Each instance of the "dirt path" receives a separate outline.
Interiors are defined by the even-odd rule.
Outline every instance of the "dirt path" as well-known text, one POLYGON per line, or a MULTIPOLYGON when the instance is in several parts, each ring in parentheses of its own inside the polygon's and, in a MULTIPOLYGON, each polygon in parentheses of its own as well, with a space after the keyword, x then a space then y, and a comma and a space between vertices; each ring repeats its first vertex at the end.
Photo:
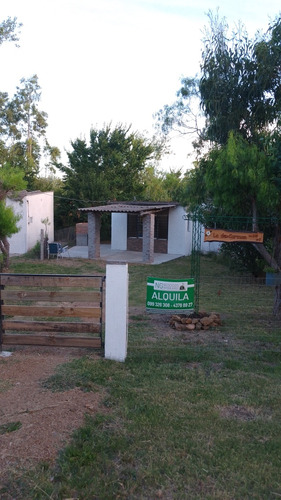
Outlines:
MULTIPOLYGON (((62 393, 54 393, 42 387, 41 381, 53 374, 57 365, 85 355, 85 350, 64 348, 64 349, 29 347, 15 348, 11 356, 7 357, 0 357, 0 425, 16 422, 22 423, 20 429, 15 432, 0 434, 0 478, 9 470, 23 466, 31 466, 41 460, 46 461, 53 461, 59 451, 68 441, 73 431, 82 425, 85 413, 93 414, 102 409, 101 403, 104 394, 91 392, 85 393, 76 388, 62 393)), ((93 358, 97 355, 93 354, 93 358)))

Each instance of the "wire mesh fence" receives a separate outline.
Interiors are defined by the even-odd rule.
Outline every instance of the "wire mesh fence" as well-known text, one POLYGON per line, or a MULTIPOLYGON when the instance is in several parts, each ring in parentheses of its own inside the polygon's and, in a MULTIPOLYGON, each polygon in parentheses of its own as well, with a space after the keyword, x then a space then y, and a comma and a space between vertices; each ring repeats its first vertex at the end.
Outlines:
POLYGON ((74 245, 76 241, 76 233, 75 226, 70 226, 72 227, 68 227, 55 230, 55 241, 62 242, 74 245))
POLYGON ((227 276, 209 276, 205 275, 200 277, 200 296, 199 309, 206 307, 226 312, 239 313, 243 315, 252 313, 256 313, 269 315, 272 314, 275 294, 275 286, 268 286, 264 277, 257 278, 249 276, 237 276, 233 277, 227 276))

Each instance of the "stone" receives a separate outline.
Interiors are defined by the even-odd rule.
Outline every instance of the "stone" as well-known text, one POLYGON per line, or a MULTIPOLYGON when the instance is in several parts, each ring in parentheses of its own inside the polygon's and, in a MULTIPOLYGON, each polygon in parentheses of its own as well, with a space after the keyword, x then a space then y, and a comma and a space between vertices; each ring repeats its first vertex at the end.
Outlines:
POLYGON ((222 324, 220 314, 213 312, 209 314, 204 312, 202 312, 197 314, 193 313, 188 316, 184 314, 174 314, 171 318, 169 323, 171 327, 179 331, 191 331, 195 329, 198 331, 202 329, 207 330, 210 328, 216 328, 222 324))
POLYGON ((192 323, 192 319, 188 317, 186 318, 182 318, 182 320, 181 320, 183 324, 190 324, 192 323))
POLYGON ((189 330, 194 330, 195 328, 195 324, 191 323, 190 323, 186 325, 186 328, 189 330))
POLYGON ((200 320, 203 326, 208 326, 212 323, 212 319, 209 317, 202 317, 204 318, 200 318, 202 319, 200 320))
POLYGON ((177 321, 177 322, 181 322, 181 317, 177 315, 173 315, 171 319, 171 323, 177 321))
POLYGON ((178 331, 185 331, 187 329, 187 325, 177 322, 174 323, 174 328, 178 331))

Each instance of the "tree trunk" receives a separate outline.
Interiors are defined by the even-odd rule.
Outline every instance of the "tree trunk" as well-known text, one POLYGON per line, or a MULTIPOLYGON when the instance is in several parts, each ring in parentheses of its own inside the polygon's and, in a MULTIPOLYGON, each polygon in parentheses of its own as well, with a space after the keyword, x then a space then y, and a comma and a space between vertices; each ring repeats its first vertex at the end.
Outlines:
POLYGON ((254 232, 258 231, 257 216, 257 208, 255 199, 252 199, 252 231, 254 232))
MULTIPOLYGON (((274 253, 275 261, 280 265, 279 270, 281 266, 281 234, 280 225, 278 222, 275 227, 274 251, 274 253)), ((275 287, 275 294, 273 311, 273 315, 280 319, 281 315, 281 274, 280 276, 280 280, 275 287)))
POLYGON ((9 249, 10 251, 10 245, 8 240, 7 237, 2 237, 2 239, 0 239, 0 249, 3 255, 3 261, 2 270, 4 269, 8 269, 9 267, 9 260, 10 254, 9 249))
MULTIPOLYGON (((281 236, 280 225, 276 224, 275 228, 274 245, 274 256, 269 253, 263 244, 253 244, 254 248, 260 253, 270 267, 271 267, 277 272, 281 273, 281 236)), ((273 311, 273 315, 279 319, 281 316, 281 277, 279 282, 275 287, 275 293, 273 311)), ((256 212, 253 211, 253 230, 257 230, 257 225, 255 224, 256 216, 256 212)))
POLYGON ((257 250, 267 263, 270 267, 271 267, 276 271, 281 271, 280 267, 278 263, 274 257, 270 254, 262 243, 253 243, 254 248, 257 250))
MULTIPOLYGON (((267 263, 272 268, 276 271, 281 271, 280 264, 281 264, 281 260, 278 259, 276 255, 276 250, 274 256, 269 253, 263 244, 259 243, 253 243, 254 248, 257 250, 267 263)), ((256 200, 252 198, 252 231, 255 232, 259 231, 258 224, 258 215, 257 211, 256 200)), ((276 248, 276 243, 278 239, 278 234, 280 235, 278 224, 275 229, 275 250, 276 248)), ((279 242, 280 244, 280 237, 279 242)), ((281 252, 281 245, 280 250, 281 252)))
POLYGON ((281 316, 281 283, 275 286, 275 297, 273 311, 273 315, 277 317, 279 319, 281 316))
POLYGON ((279 264, 281 268, 281 230, 279 222, 275 227, 274 246, 274 257, 277 263, 279 263, 279 264))

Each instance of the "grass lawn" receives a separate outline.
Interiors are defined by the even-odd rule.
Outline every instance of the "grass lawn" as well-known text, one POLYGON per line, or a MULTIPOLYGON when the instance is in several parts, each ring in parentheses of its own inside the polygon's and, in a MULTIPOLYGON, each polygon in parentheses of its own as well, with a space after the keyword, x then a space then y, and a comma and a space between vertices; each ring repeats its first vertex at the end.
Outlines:
MULTIPOLYGON (((215 330, 192 333, 178 332, 169 328, 163 315, 145 313, 146 279, 148 275, 160 278, 182 278, 190 276, 190 265, 188 257, 156 266, 129 265, 130 281, 130 312, 128 357, 124 364, 101 359, 94 361, 86 356, 60 366, 57 373, 43 383, 49 390, 62 391, 77 386, 84 390, 106 389, 105 406, 110 410, 107 415, 85 416, 85 425, 74 433, 71 443, 59 454, 54 468, 40 463, 36 469, 12 478, 0 491, 0 499, 149 499, 277 499, 281 497, 281 324, 271 316, 274 288, 250 282, 243 277, 231 274, 223 264, 209 257, 203 257, 201 261, 200 310, 221 313, 223 325, 215 330)), ((105 271, 103 265, 82 260, 37 262, 13 258, 11 268, 13 272, 86 274, 105 271)))

